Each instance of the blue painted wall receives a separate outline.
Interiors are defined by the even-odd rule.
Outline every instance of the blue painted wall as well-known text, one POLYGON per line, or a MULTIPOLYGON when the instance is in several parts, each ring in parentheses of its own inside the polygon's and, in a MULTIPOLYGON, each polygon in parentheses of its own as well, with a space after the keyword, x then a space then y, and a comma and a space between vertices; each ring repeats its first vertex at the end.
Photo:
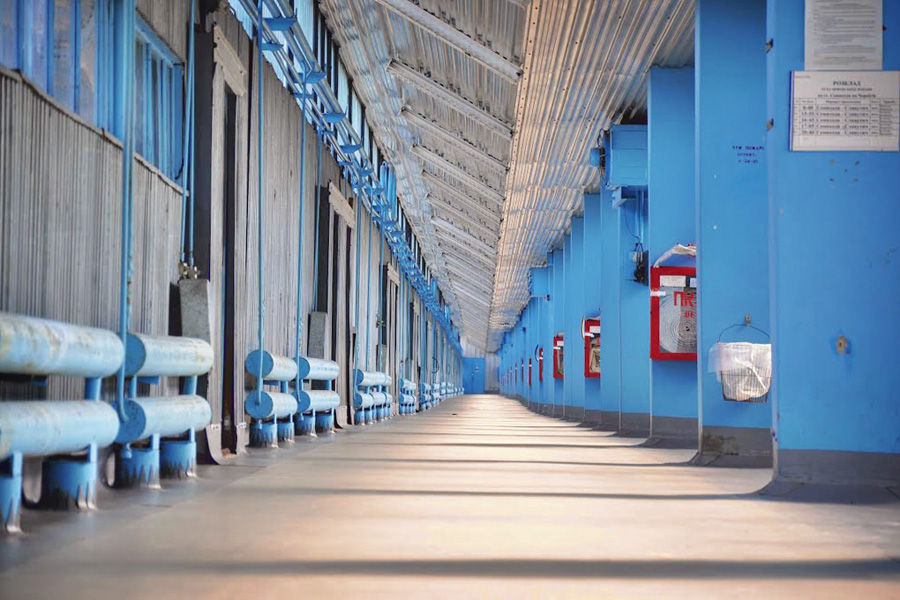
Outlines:
MULTIPOLYGON (((600 314, 601 298, 601 253, 602 249, 601 228, 602 194, 584 194, 584 247, 582 269, 584 282, 583 301, 582 307, 584 317, 594 317, 600 314)), ((585 378, 585 411, 601 411, 601 386, 605 376, 601 373, 601 378, 585 378)), ((601 319, 601 337, 604 323, 601 319)))
POLYGON ((646 238, 642 235, 646 221, 646 204, 633 199, 618 207, 618 258, 615 273, 619 280, 619 294, 621 371, 620 376, 622 413, 649 414, 649 287, 633 280, 635 265, 631 257, 637 240, 646 238))
POLYGON ((485 390, 485 368, 486 366, 484 358, 473 358, 463 357, 463 386, 466 394, 483 394, 485 390))
MULTIPOLYGON (((550 368, 547 374, 553 381, 553 406, 564 406, 564 391, 563 380, 553 379, 552 372, 552 337, 563 330, 564 320, 564 300, 566 292, 565 285, 565 274, 563 250, 559 248, 553 252, 552 282, 551 299, 551 348, 548 365, 550 368)), ((568 350, 568 340, 564 340, 564 362, 565 354, 568 350)))
POLYGON ((583 269, 584 259, 583 245, 584 241, 584 220, 580 217, 572 217, 571 229, 565 245, 566 257, 566 284, 564 300, 566 307, 566 319, 564 328, 567 351, 565 355, 566 365, 565 390, 567 407, 573 409, 566 412, 566 416, 583 417, 585 386, 583 340, 581 334, 581 322, 583 315, 583 296, 585 274, 583 269))
MULTIPOLYGON (((894 367, 900 323, 900 157, 897 152, 789 152, 790 70, 803 70, 803 0, 770 0, 768 35, 776 40, 768 61, 770 83, 768 111, 775 124, 769 134, 769 207, 771 222, 770 245, 774 267, 771 273, 774 354, 773 399, 778 415, 778 449, 813 449, 900 453, 900 369, 894 367), (835 341, 843 334, 850 343, 849 354, 838 354, 835 341)), ((883 69, 900 71, 900 2, 885 0, 883 6, 885 27, 883 69)))
MULTIPOLYGON (((695 230, 696 224, 694 175, 694 69, 653 69, 650 73, 648 107, 649 197, 647 238, 650 265, 677 243, 691 244, 696 242, 695 230)), ((691 361, 651 361, 650 376, 651 412, 653 416, 695 418, 698 414, 697 362, 691 361)), ((694 266, 694 259, 675 258, 664 263, 673 266, 694 266)))
MULTIPOLYGON (((701 426, 768 428, 771 424, 771 405, 725 402, 714 374, 708 372, 708 353, 726 327, 744 322, 744 315, 750 315, 754 326, 769 330, 769 287, 768 283, 765 131, 766 115, 765 0, 699 0, 696 16, 696 90, 696 164, 699 303, 698 346, 701 426)), ((723 341, 767 341, 753 332, 742 330, 727 333, 723 341)))
MULTIPOLYGON (((612 207, 611 191, 604 189, 602 193, 601 208, 601 236, 600 269, 601 293, 600 298, 602 331, 601 336, 601 370, 602 374, 601 397, 601 410, 619 413, 621 409, 620 394, 619 317, 619 288, 621 283, 618 246, 618 211, 612 207)), ((619 427, 618 419, 611 423, 603 423, 604 426, 619 427)))
MULTIPOLYGON (((553 333, 551 311, 552 305, 550 300, 546 297, 541 300, 536 300, 539 312, 540 332, 539 342, 543 350, 543 381, 541 385, 540 401, 542 405, 552 405, 554 394, 554 383, 552 377, 552 343, 553 333)), ((547 267, 548 285, 551 278, 552 267, 547 267)), ((552 255, 548 255, 548 263, 552 261, 552 255)))

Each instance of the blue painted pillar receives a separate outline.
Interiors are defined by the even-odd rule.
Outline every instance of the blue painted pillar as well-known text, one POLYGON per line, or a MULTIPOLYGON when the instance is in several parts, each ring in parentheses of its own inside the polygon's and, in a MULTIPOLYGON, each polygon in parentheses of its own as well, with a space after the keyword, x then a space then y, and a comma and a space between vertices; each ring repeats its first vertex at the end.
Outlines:
MULTIPOLYGON (((791 93, 791 71, 804 70, 804 1, 769 0, 767 37, 775 42, 768 56, 768 117, 774 125, 768 135, 768 172, 770 275, 774 369, 771 396, 776 413, 775 477, 795 481, 900 486, 900 370, 894 366, 900 315, 897 304, 900 283, 900 156, 897 152, 791 152, 789 148, 791 93)), ((883 70, 900 71, 900 2, 885 0, 883 7, 883 70)), ((841 73, 843 79, 853 79, 853 73, 841 73)))
MULTIPOLYGON (((554 334, 551 315, 552 303, 552 290, 551 286, 552 276, 552 266, 546 267, 546 293, 539 305, 540 317, 540 333, 539 344, 543 352, 543 380, 541 384, 541 403, 540 410, 541 414, 551 414, 554 394, 554 384, 552 376, 552 339, 554 334)), ((548 265, 552 264, 552 254, 548 254, 548 265)))
POLYGON ((649 287, 634 280, 635 264, 632 259, 636 241, 644 239, 643 233, 646 221, 646 204, 644 192, 640 190, 637 197, 627 201, 618 208, 618 256, 616 274, 620 280, 619 293, 619 345, 620 351, 621 421, 620 432, 630 436, 648 436, 650 427, 649 372, 650 365, 649 352, 649 287))
POLYGON ((601 364, 601 429, 617 431, 621 425, 620 352, 619 335, 620 331, 619 290, 623 278, 618 263, 618 211, 612 207, 612 194, 610 190, 602 189, 600 216, 600 231, 601 235, 600 264, 601 364))
MULTIPOLYGON (((600 316, 601 296, 601 222, 602 196, 598 194, 584 194, 584 220, 582 270, 584 283, 582 309, 584 316, 590 318, 600 316)), ((601 425, 601 387, 604 376, 601 372, 601 378, 584 378, 585 388, 584 393, 585 407, 584 422, 594 425, 601 425)), ((603 324, 601 319, 601 336, 603 324)))
POLYGON ((566 361, 564 385, 566 398, 564 417, 568 420, 581 422, 584 418, 584 396, 585 388, 584 365, 584 344, 581 333, 581 323, 583 315, 583 300, 584 278, 583 262, 584 222, 583 217, 572 217, 570 234, 566 237, 565 306, 566 320, 563 328, 566 342, 565 362, 566 361))
POLYGON ((768 340, 750 328, 739 327, 725 331, 732 325, 743 323, 747 314, 756 328, 769 330, 765 137, 765 12, 766 0, 699 0, 695 26, 696 181, 698 252, 698 376, 700 396, 700 458, 704 461, 725 455, 766 462, 771 455, 771 405, 725 401, 715 375, 709 372, 708 353, 717 340, 763 342, 768 340))
MULTIPOLYGON (((553 383, 553 409, 551 414, 555 416, 564 416, 564 380, 553 378, 552 337, 563 332, 564 320, 564 300, 566 292, 565 285, 564 250, 560 248, 553 251, 552 287, 551 294, 552 334, 551 338, 550 367, 549 373, 553 383)), ((564 340, 564 357, 568 349, 567 340, 564 340)))
MULTIPOLYGON (((694 141, 694 69, 651 69, 648 100, 648 154, 649 190, 647 236, 650 265, 675 244, 696 244, 694 141)), ((697 440, 698 388, 697 361, 650 360, 651 438, 697 440)), ((694 258, 675 258, 665 262, 666 266, 695 266, 694 258)))

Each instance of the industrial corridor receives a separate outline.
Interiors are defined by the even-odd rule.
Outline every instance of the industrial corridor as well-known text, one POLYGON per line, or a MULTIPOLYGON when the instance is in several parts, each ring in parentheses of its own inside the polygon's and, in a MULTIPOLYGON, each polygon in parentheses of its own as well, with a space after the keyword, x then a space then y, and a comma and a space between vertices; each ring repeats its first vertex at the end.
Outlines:
POLYGON ((0 577, 0 589, 7 598, 245 598, 249 597, 378 598, 702 598, 707 597, 894 598, 900 578, 900 520, 895 507, 883 500, 864 506, 797 502, 753 493, 771 478, 767 469, 698 468, 687 464, 693 450, 641 447, 642 439, 622 437, 535 415, 513 400, 487 395, 451 399, 416 421, 391 421, 365 430, 338 434, 329 444, 301 443, 270 465, 256 451, 224 476, 208 466, 186 490, 152 492, 137 505, 119 502, 86 521, 48 524, 17 545, 1 547, 6 568, 0 577))
POLYGON ((900 599, 900 281, 900 0, 0 0, 0 600, 143 598, 807 598, 900 599))

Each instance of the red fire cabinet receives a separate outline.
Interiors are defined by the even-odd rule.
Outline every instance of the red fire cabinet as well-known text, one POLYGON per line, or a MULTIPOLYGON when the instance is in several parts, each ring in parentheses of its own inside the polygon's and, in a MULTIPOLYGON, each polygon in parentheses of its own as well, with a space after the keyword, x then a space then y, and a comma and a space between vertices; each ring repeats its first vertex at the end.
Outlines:
POLYGON ((563 379, 564 375, 563 359, 564 355, 564 336, 560 333, 553 338, 553 379, 563 379))
POLYGON ((584 319, 582 323, 582 336, 584 340, 584 375, 588 378, 599 378, 601 375, 600 354, 601 338, 601 322, 599 318, 594 319, 584 319))
POLYGON ((652 267, 650 275, 651 299, 651 326, 650 355, 652 360, 697 361, 697 310, 696 293, 697 287, 695 267, 652 267))
POLYGON ((538 346, 537 351, 538 375, 539 382, 543 382, 543 348, 538 346))

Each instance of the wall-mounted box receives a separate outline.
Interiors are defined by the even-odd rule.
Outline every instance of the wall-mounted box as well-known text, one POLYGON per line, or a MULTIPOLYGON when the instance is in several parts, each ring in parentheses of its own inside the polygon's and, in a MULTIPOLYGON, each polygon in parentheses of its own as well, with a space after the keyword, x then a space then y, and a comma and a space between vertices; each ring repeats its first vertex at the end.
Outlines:
POLYGON ((612 127, 606 142, 608 166, 607 170, 608 180, 607 187, 611 188, 624 187, 639 187, 648 185, 648 144, 647 125, 620 125, 612 127))

